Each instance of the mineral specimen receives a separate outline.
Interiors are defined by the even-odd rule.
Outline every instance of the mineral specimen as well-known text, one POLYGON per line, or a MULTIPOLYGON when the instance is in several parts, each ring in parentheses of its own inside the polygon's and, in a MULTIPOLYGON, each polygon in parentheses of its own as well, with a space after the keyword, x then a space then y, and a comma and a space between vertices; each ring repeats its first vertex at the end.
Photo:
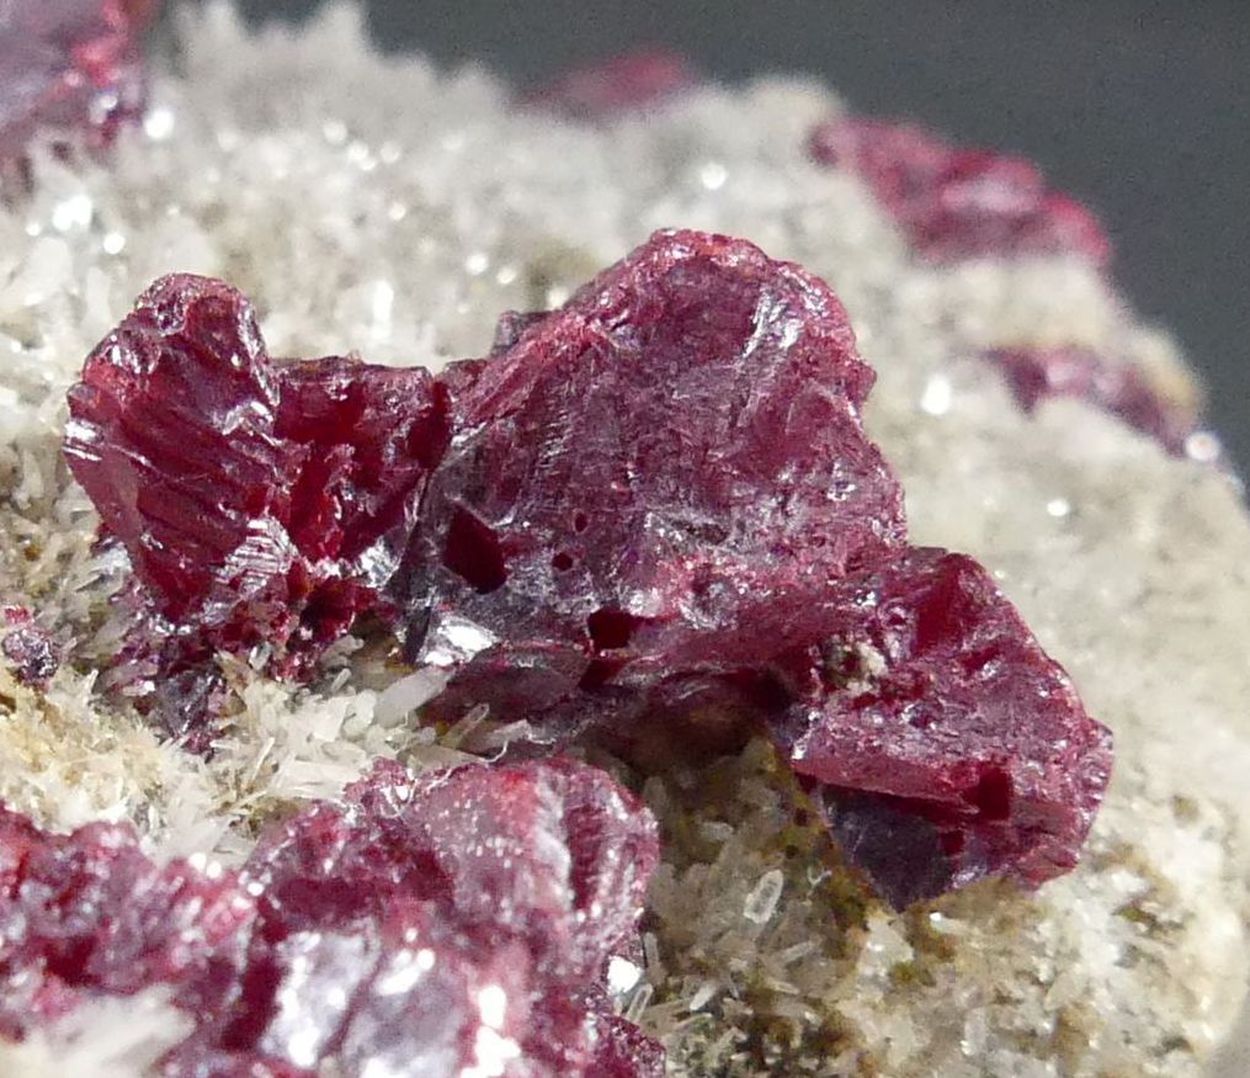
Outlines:
POLYGON ((609 959, 628 944, 657 855, 654 822, 635 800, 598 769, 560 759, 494 768, 479 765, 413 776, 392 762, 380 763, 339 802, 317 803, 268 831, 240 871, 211 870, 193 860, 157 865, 143 853, 130 827, 96 822, 65 836, 47 833, 0 806, 0 1036, 18 1040, 95 996, 127 996, 162 985, 194 1029, 164 1057, 160 1070, 168 1075, 259 1074, 311 1075, 326 1063, 348 1074, 594 1076, 649 1078, 663 1074, 663 1053, 655 1043, 614 1013, 603 979, 609 959))
POLYGON ((487 702, 498 715, 530 721, 541 739, 561 745, 587 728, 627 755, 655 757, 656 743, 726 745, 750 729, 767 729, 845 835, 851 855, 900 903, 998 872, 1035 884, 1072 866, 1108 779, 1110 742, 981 568, 966 558, 908 546, 899 483, 863 431, 859 413, 873 381, 839 301, 822 281, 739 240, 692 232, 662 232, 547 315, 505 319, 492 356, 430 375, 330 360, 278 368, 268 361, 246 301, 222 284, 184 277, 162 280, 92 356, 72 397, 66 455, 179 639, 226 650, 263 642, 307 658, 365 610, 399 622, 415 663, 447 667, 451 682, 435 711, 487 702), (903 830, 869 805, 910 821, 903 830))
POLYGON ((1067 196, 1049 189, 1037 168, 1028 160, 987 151, 955 148, 921 128, 908 124, 858 118, 841 118, 818 125, 811 133, 809 148, 814 160, 860 174, 921 255, 936 262, 978 257, 1006 257, 1042 254, 1071 254, 1102 266, 1110 256, 1109 242, 1099 222, 1088 210, 1067 196))
POLYGON ((0 162, 19 156, 32 132, 39 128, 86 130, 95 144, 109 139, 120 121, 138 112, 145 91, 138 38, 157 5, 145 0, 13 0, 0 6, 0 162))
POLYGON ((1003 372, 1020 407, 1030 414, 1047 398, 1068 397, 1084 400, 1116 416, 1135 429, 1154 438, 1172 454, 1183 455, 1189 438, 1198 429, 1194 410, 1182 403, 1168 400, 1138 369, 1122 363, 1115 363, 1088 349, 1072 348, 1018 348, 993 350, 988 356, 1003 372))

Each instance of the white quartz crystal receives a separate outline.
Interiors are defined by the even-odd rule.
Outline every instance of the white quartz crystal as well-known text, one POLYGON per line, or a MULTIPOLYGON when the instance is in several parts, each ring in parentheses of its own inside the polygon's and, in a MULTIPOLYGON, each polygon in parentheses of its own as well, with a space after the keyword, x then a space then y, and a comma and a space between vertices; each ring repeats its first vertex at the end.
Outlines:
MULTIPOLYGON (((432 365, 485 352, 499 312, 550 305, 661 226, 690 226, 741 235, 826 277, 846 302, 878 381, 867 422, 903 478, 915 539, 969 552, 986 562, 1116 739, 1116 775, 1080 869, 1030 895, 993 881, 901 915, 869 902, 816 830, 795 817, 786 780, 761 744, 701 770, 648 778, 645 794, 674 836, 652 892, 647 968, 626 1004, 668 1045, 674 1075, 1199 1075, 1232 1031, 1246 990, 1250 803, 1250 531, 1235 484, 1208 465, 1167 457, 1155 444, 1080 402, 1051 402, 1027 419, 977 352, 988 345, 1083 344, 1122 357, 1185 393, 1184 369, 1167 338, 1140 323, 1111 285, 1086 265, 1057 258, 932 268, 910 260, 902 238, 855 177, 812 165, 803 154, 808 125, 842 108, 821 85, 784 79, 699 89, 646 117, 578 127, 510 107, 508 89, 476 69, 441 71, 421 59, 382 58, 367 45, 353 10, 332 7, 306 29, 245 33, 228 8, 211 6, 185 20, 178 68, 159 71, 147 124, 124 136, 107 168, 35 153, 33 194, 0 206, 0 601, 22 601, 77 650, 44 695, 0 675, 0 798, 58 828, 96 817, 131 817, 163 857, 200 849, 226 863, 246 849, 258 820, 287 804, 333 792, 383 752, 417 765, 453 762, 494 735, 474 724, 443 740, 402 720, 431 687, 402 677, 370 643, 345 640, 311 689, 275 685, 242 661, 229 665, 234 721, 211 763, 160 743, 133 712, 100 693, 121 628, 107 606, 122 569, 90 554, 95 517, 58 459, 64 393, 87 352, 158 273, 192 270, 226 277, 256 301, 275 354, 314 355, 358 349, 369 361, 432 365)), ((105 1060, 105 1073, 136 1073, 178 1029, 158 998, 102 1005, 0 1056, 2 1074, 74 1073, 82 1060, 105 1060)))

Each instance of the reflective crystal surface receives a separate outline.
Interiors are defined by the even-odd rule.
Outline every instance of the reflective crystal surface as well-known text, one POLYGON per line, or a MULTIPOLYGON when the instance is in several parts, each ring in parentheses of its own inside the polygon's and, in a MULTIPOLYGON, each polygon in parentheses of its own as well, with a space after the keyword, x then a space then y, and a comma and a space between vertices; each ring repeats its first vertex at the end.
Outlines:
POLYGON ((238 873, 182 860, 160 867, 144 855, 130 827, 95 823, 65 836, 40 831, 27 820, 0 807, 0 1035, 18 1039, 87 998, 168 986, 173 1004, 191 1017, 194 1031, 163 1060, 162 1073, 173 1075, 268 1073, 311 1075, 327 1062, 346 1073, 458 1078, 471 1075, 659 1077, 664 1057, 657 1044, 612 1011, 605 970, 615 950, 628 948, 658 851, 651 815, 601 771, 561 759, 499 767, 474 766, 413 776, 394 763, 381 763, 338 802, 318 803, 268 830, 238 873))
POLYGON ((908 545, 899 483, 861 427, 860 410, 873 383, 841 304, 821 280, 740 240, 695 232, 663 231, 546 315, 505 316, 492 355, 431 375, 334 359, 282 366, 269 362, 247 303, 225 284, 184 277, 162 280, 92 356, 72 397, 67 459, 126 548, 180 656, 165 671, 193 670, 202 650, 272 646, 277 673, 294 673, 363 612, 389 619, 405 636, 414 663, 445 668, 450 684, 426 715, 450 719, 483 702, 503 721, 528 720, 544 744, 560 745, 586 732, 648 767, 672 756, 730 748, 751 731, 767 731, 828 812, 851 857, 898 903, 1003 872, 1032 885, 1072 867, 1109 777, 1110 741, 981 567, 967 558, 908 545))
POLYGON ((49 633, 37 625, 30 611, 18 605, 0 605, 0 653, 20 681, 32 687, 44 687, 59 667, 60 661, 59 649, 49 633))

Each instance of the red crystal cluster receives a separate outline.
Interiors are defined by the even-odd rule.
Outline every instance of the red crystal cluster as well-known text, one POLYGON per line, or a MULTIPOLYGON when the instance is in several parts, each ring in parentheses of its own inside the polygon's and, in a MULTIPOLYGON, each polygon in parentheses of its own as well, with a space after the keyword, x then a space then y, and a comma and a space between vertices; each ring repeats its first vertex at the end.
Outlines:
POLYGON ((130 827, 96 822, 65 836, 50 834, 0 806, 0 1036, 17 1040, 89 999, 164 986, 192 1030, 163 1060, 159 1071, 169 1076, 265 1074, 309 1078, 328 1060, 344 1074, 655 1078, 663 1073, 663 1050, 613 1011, 605 980, 611 957, 636 946, 635 925, 658 852, 653 819, 635 800, 596 768, 561 759, 497 767, 481 765, 412 776, 392 762, 380 763, 339 802, 319 803, 267 831, 241 871, 211 871, 184 860, 158 866, 142 852, 130 827))
POLYGON ((854 171, 863 177, 885 209, 894 217, 920 255, 935 261, 1045 254, 1070 254, 1103 266, 1110 254, 1110 245, 1098 220, 1082 205, 1049 187, 1035 165, 1024 159, 984 150, 957 148, 915 125, 848 116, 824 123, 813 130, 808 147, 815 161, 854 171))
POLYGON ((859 414, 872 383, 841 304, 823 282, 739 239, 664 231, 584 287, 559 311, 505 318, 490 358, 455 364, 438 377, 333 359, 286 367, 268 361, 247 301, 223 284, 183 276, 160 281, 90 358, 70 401, 67 460, 132 560, 185 670, 214 649, 271 644, 279 672, 296 670, 363 611, 384 617, 403 631, 413 661, 449 667, 452 681, 434 711, 487 702, 500 717, 526 719, 557 745, 588 729, 621 751, 654 757, 655 745, 724 747, 745 730, 766 730, 825 810, 851 856, 896 905, 999 872, 1034 884, 1072 867, 1108 779, 1111 742, 982 568, 968 558, 908 544, 899 483, 863 431, 859 414))
POLYGON ((423 370, 395 370, 335 357, 298 364, 275 364, 267 355, 251 307, 233 288, 209 279, 181 276, 162 279, 142 297, 134 313, 87 359, 82 382, 72 389, 66 449, 70 465, 98 507, 106 532, 123 540, 152 606, 147 650, 160 654, 157 670, 164 678, 194 667, 217 650, 241 651, 262 643, 274 649, 276 673, 297 675, 312 655, 345 632, 358 615, 381 605, 379 589, 389 578, 416 519, 418 504, 432 465, 446 449, 450 431, 448 392, 423 370))
POLYGON ((136 114, 142 103, 144 88, 139 37, 158 6, 153 0, 10 0, 0 4, 0 162, 19 157, 31 133, 38 128, 87 130, 94 142, 108 141, 120 121, 136 114))

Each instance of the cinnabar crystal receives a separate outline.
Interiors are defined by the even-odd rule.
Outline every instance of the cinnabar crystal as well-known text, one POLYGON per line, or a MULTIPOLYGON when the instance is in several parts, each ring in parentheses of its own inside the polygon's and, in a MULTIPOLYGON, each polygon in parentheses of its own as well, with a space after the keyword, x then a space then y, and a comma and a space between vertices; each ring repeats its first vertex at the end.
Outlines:
POLYGON ((173 1076, 270 1073, 310 1077, 328 1063, 344 1074, 378 1073, 451 1078, 468 1074, 659 1078, 664 1055, 656 1043, 614 1013, 605 982, 607 961, 628 946, 658 854, 654 823, 647 811, 602 772, 567 759, 497 767, 478 765, 412 776, 392 762, 380 763, 339 801, 318 803, 268 830, 239 872, 209 871, 185 860, 158 866, 142 852, 130 827, 97 822, 65 836, 50 834, 0 806, 0 1035, 16 1040, 91 998, 128 995, 162 985, 193 1031, 162 1060, 159 1072, 173 1076))
POLYGON ((1117 363, 1089 349, 1071 347, 998 349, 989 352, 989 358, 1003 373, 1019 406, 1027 413, 1033 413, 1046 399, 1061 397, 1080 399, 1115 416, 1131 427, 1153 438, 1173 455, 1184 455, 1187 438, 1199 429, 1194 409, 1182 403, 1168 400, 1137 368, 1127 363, 1117 363))
POLYGON ((638 760, 732 746, 746 732, 764 730, 811 789, 851 858, 898 904, 1001 873, 1034 885, 1073 866, 1109 777, 1111 742, 982 568, 967 558, 908 544, 898 481, 862 429, 860 410, 873 383, 843 309, 825 283, 741 240, 693 232, 664 231, 584 287, 559 311, 504 319, 493 353, 435 376, 330 360, 280 367, 268 362, 246 302, 224 285, 192 278, 167 278, 93 354, 72 397, 67 457, 179 640, 230 649, 261 641, 279 649, 278 673, 295 671, 363 611, 387 618, 404 634, 412 661, 449 668, 450 687, 429 709, 446 714, 483 702, 504 720, 527 719, 547 745, 588 733, 638 760))
POLYGON ((31 134, 41 129, 86 131, 91 143, 107 141, 120 121, 137 113, 143 101, 144 86, 139 37, 158 4, 144 0, 8 0, 0 6, 0 162, 20 157, 31 134))
POLYGON ((1086 208, 1068 196, 1049 188, 1038 169, 1025 159, 984 150, 957 148, 915 125, 845 116, 816 126, 810 136, 809 149, 814 160, 860 174, 882 205, 894 218, 921 256, 938 262, 970 258, 1057 254, 1073 255, 1103 266, 1110 256, 1110 244, 1100 223, 1086 208))

